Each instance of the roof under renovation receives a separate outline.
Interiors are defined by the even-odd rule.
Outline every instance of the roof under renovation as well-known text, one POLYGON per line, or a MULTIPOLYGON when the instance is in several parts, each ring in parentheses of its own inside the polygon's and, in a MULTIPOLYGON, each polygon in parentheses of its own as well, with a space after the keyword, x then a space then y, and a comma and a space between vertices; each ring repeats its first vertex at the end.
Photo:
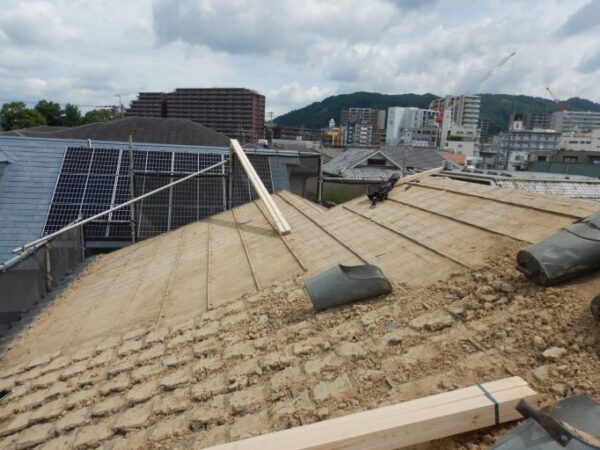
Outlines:
MULTIPOLYGON (((515 251, 597 211, 597 204, 430 177, 394 189, 389 198, 372 209, 363 197, 328 210, 283 191, 273 197, 294 231, 282 237, 273 230, 262 202, 253 202, 97 258, 14 342, 2 361, 0 386, 13 391, 0 402, 0 448, 162 448, 200 448, 519 374, 539 391, 562 397, 579 390, 600 400, 600 341, 596 322, 586 313, 590 298, 600 286, 595 278, 546 289, 531 284, 514 270, 515 251), (393 283, 393 294, 315 314, 303 288, 307 277, 338 264, 354 265, 364 263, 377 264, 393 283)), ((431 449, 485 448, 509 427, 442 441, 431 449)))
POLYGON ((600 201, 600 179, 585 176, 558 174, 537 172, 477 170, 462 170, 448 170, 443 172, 445 176, 459 180, 488 184, 501 187, 526 191, 534 193, 554 195, 568 198, 600 201))
MULTIPOLYGON (((70 148, 88 148, 88 141, 79 139, 60 139, 17 137, 0 135, 0 264, 14 256, 12 250, 21 245, 39 238, 44 232, 66 152, 70 148)), ((248 151, 249 154, 259 154, 268 156, 265 171, 271 180, 264 180, 276 190, 292 190, 290 173, 301 171, 303 162, 295 151, 257 149, 248 151)), ((134 142, 134 149, 146 152, 207 154, 228 155, 229 149, 225 147, 151 144, 134 142)), ((122 142, 92 141, 92 147, 99 149, 127 149, 129 144, 122 142)), ((312 172, 316 173, 316 163, 312 172)), ((96 203, 102 203, 96 199, 92 200, 96 203)), ((108 164, 102 170, 107 171, 108 164)))

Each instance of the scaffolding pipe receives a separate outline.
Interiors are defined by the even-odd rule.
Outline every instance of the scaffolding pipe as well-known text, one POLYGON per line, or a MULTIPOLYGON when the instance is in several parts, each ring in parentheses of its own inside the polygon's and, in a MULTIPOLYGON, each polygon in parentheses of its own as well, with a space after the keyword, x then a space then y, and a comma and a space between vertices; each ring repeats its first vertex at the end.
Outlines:
POLYGON ((32 247, 42 243, 45 243, 58 236, 70 230, 84 225, 117 210, 133 204, 141 200, 173 186, 193 178, 201 174, 226 164, 229 160, 227 159, 194 173, 147 193, 133 199, 90 217, 79 222, 74 223, 48 235, 13 249, 12 253, 21 253, 32 247))

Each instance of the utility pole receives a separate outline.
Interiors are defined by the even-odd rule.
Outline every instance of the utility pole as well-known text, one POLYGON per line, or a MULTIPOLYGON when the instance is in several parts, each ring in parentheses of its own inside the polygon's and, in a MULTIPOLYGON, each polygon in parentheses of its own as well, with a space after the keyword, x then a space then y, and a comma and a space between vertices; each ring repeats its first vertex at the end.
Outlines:
POLYGON ((121 94, 115 94, 114 96, 118 98, 119 100, 119 113, 118 118, 123 118, 124 110, 124 108, 122 102, 121 94))

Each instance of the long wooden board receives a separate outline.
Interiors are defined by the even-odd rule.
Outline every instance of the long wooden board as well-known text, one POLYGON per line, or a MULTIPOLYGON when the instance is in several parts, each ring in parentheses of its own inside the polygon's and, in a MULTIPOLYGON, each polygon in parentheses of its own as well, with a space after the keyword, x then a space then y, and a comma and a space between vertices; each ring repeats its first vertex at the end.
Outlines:
POLYGON ((287 221, 270 195, 239 143, 236 139, 231 139, 231 148, 238 158, 249 179, 266 208, 274 222, 274 226, 281 235, 285 235, 291 233, 291 228, 287 221))
POLYGON ((416 181, 430 176, 439 174, 444 170, 443 166, 441 167, 435 168, 401 178, 398 180, 395 186, 396 187, 400 185, 416 181))
POLYGON ((540 397, 521 377, 513 377, 493 382, 487 383, 350 415, 235 442, 209 448, 213 450, 323 450, 327 449, 362 450, 392 450, 483 428, 519 419, 521 415, 514 409, 519 400, 524 398, 538 406, 540 397))

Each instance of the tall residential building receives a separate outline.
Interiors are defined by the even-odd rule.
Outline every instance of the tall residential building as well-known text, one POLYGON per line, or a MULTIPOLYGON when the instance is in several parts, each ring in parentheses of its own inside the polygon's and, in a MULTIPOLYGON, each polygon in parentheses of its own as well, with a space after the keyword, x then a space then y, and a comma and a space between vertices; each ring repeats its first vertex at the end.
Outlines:
POLYGON ((385 136, 385 110, 381 110, 372 108, 358 108, 352 107, 342 109, 340 119, 340 126, 344 131, 345 141, 345 145, 379 145, 384 142, 385 136))
POLYGON ((435 100, 430 104, 429 109, 438 111, 442 114, 446 111, 451 110, 451 125, 466 128, 471 128, 476 129, 478 124, 481 104, 481 100, 479 96, 475 95, 465 95, 461 96, 448 96, 435 100))
POLYGON ((586 111, 557 111, 552 114, 551 127, 553 129, 560 132, 586 132, 600 127, 600 112, 586 111))
POLYGON ((130 108, 125 112, 126 116, 177 118, 189 119, 242 142, 255 142, 259 139, 264 138, 265 116, 265 97, 255 91, 242 88, 179 88, 169 93, 142 92, 138 94, 138 98, 132 102, 130 108))
POLYGON ((394 145, 398 144, 400 139, 404 132, 409 131, 426 128, 431 128, 435 127, 435 111, 411 107, 389 107, 387 115, 386 140, 386 144, 390 145, 394 145))

